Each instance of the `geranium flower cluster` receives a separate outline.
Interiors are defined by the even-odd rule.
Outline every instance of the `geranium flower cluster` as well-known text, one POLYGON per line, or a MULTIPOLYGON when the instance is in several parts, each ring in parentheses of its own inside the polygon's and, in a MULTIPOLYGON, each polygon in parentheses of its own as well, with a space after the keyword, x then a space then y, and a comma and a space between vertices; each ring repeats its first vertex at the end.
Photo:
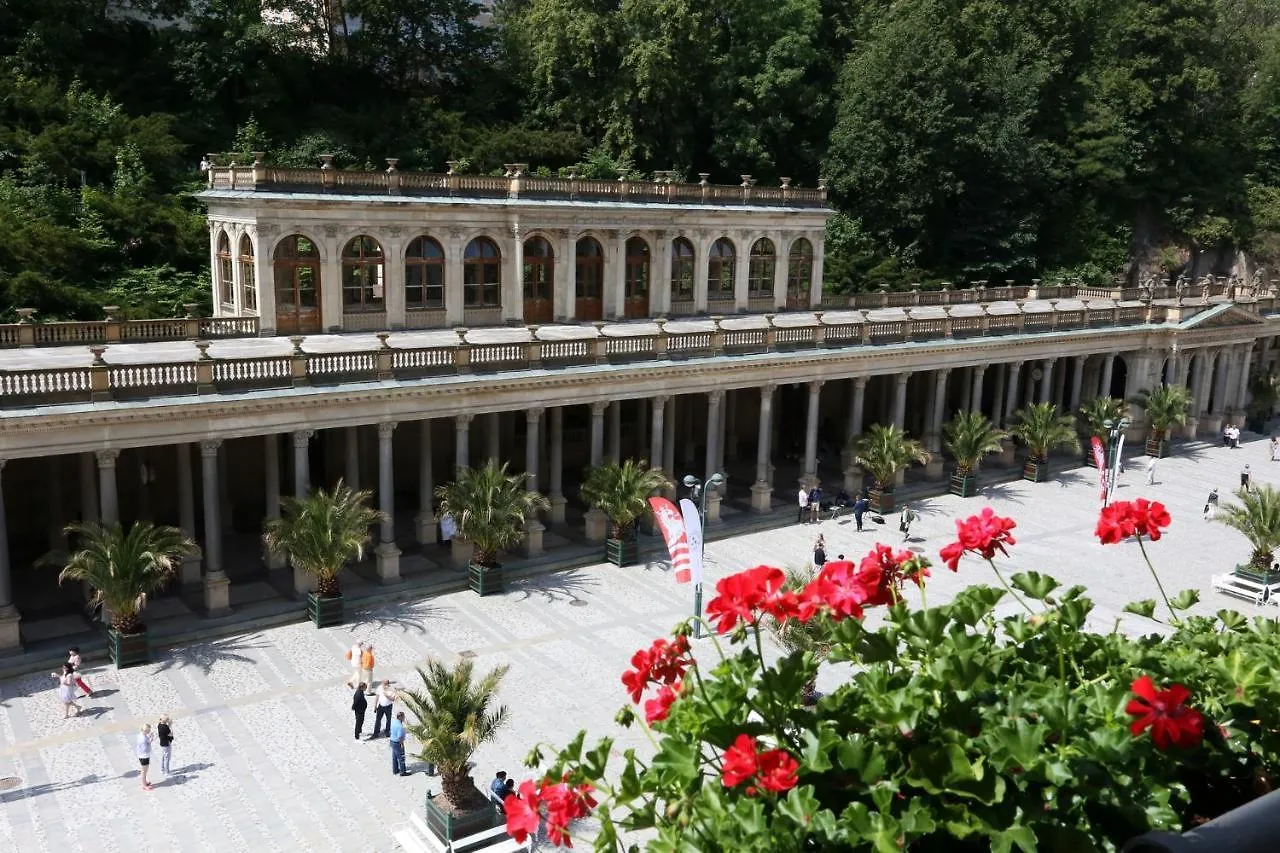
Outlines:
POLYGON ((1133 501, 1118 501, 1102 509, 1095 531, 1102 544, 1115 544, 1134 536, 1147 536, 1152 542, 1161 539, 1162 528, 1168 527, 1171 523, 1171 516, 1161 502, 1150 502, 1143 498, 1139 498, 1133 501))
POLYGON ((1136 737, 1150 727, 1153 740, 1158 749, 1166 750, 1171 747, 1190 748, 1199 744, 1203 737, 1204 718, 1200 712, 1184 705, 1191 692, 1184 686, 1176 683, 1164 690, 1157 689, 1152 678, 1145 674, 1133 682, 1132 690, 1136 697, 1126 705, 1126 713, 1138 718, 1131 724, 1131 733, 1136 737))
POLYGON ((997 551, 1007 556, 1006 545, 1014 545, 1016 541, 1010 532, 1017 526, 1011 518, 997 516, 990 507, 985 507, 980 514, 961 521, 956 521, 958 540, 941 549, 940 555, 947 567, 954 571, 958 570, 958 562, 965 552, 976 554, 987 560, 993 559, 997 551))
POLYGON ((587 783, 570 785, 567 773, 561 782, 553 783, 548 778, 536 783, 530 779, 521 783, 517 794, 509 794, 503 801, 507 832, 518 843, 524 843, 531 834, 536 835, 544 806, 546 814, 546 828, 549 839, 557 846, 572 847, 568 827, 573 821, 586 816, 597 804, 593 786, 587 783))
POLYGON ((646 688, 653 683, 661 686, 656 698, 645 703, 646 721, 652 723, 666 718, 672 705, 680 693, 685 672, 692 663, 688 641, 684 636, 677 636, 672 640, 658 639, 647 649, 638 650, 631 658, 632 669, 623 673, 621 680, 628 691, 633 703, 639 704, 646 688))
POLYGON ((782 793, 796 786, 798 779, 798 762, 784 750, 774 748, 759 753, 756 739, 746 734, 740 734, 729 748, 725 750, 722 761, 722 784, 726 787, 735 787, 745 782, 752 782, 746 789, 747 796, 754 796, 761 790, 776 793, 782 793))

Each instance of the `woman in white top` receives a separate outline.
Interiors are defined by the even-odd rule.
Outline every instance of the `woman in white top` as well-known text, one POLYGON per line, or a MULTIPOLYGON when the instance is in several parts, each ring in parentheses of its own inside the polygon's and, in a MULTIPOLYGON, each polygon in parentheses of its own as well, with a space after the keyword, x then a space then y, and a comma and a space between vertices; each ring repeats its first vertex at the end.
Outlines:
POLYGON ((153 787, 148 780, 148 775, 152 746, 152 736, 150 724, 144 724, 141 728, 136 743, 136 755, 139 761, 142 787, 144 791, 150 791, 153 787))
POLYGON ((69 717, 73 708, 77 717, 81 709, 75 702, 75 677, 73 664, 65 663, 61 672, 53 672, 51 676, 59 680, 59 685, 57 689, 58 697, 64 706, 64 719, 69 717))

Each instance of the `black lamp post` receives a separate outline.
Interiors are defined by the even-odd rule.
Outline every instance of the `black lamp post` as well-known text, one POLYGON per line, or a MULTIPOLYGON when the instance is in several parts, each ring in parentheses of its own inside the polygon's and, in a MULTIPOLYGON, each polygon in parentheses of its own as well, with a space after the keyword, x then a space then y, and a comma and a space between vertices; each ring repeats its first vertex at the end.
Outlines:
MULTIPOLYGON (((724 484, 723 474, 714 473, 706 482, 690 474, 682 477, 682 484, 690 490, 690 496, 698 508, 700 523, 703 529, 698 557, 700 564, 705 551, 705 529, 706 501, 708 494, 724 484)), ((694 590, 694 639, 701 637, 702 591, 702 584, 700 576, 694 590)))

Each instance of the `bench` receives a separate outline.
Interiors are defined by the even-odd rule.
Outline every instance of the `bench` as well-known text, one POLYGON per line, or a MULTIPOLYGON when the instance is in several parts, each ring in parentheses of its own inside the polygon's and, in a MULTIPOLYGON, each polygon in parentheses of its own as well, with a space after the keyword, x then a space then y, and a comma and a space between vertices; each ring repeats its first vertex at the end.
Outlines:
POLYGON ((1218 574, 1212 577, 1212 586, 1216 591, 1252 602, 1256 605, 1261 605, 1267 603, 1280 606, 1280 583, 1265 583, 1237 573, 1218 574))
POLYGON ((422 816, 415 812, 410 814, 408 822, 393 829, 393 837, 397 845, 408 853, 517 853, 530 850, 530 842, 519 843, 507 835, 505 824, 450 842, 442 841, 430 830, 422 816))

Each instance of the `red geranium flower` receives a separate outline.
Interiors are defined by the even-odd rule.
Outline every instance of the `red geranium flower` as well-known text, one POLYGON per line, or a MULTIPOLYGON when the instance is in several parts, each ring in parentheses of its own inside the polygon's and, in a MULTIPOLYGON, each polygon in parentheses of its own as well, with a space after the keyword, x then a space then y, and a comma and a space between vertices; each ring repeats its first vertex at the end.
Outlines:
POLYGON ((1095 531, 1102 544, 1115 544, 1134 536, 1146 536, 1153 541, 1159 540, 1163 534, 1161 529, 1170 525, 1171 517, 1161 502, 1150 502, 1141 497, 1132 502, 1118 501, 1102 509, 1095 531))
POLYGON ((1009 518, 997 516, 990 507, 985 507, 980 514, 962 521, 956 520, 958 540, 944 547, 940 554, 946 565, 953 571, 958 570, 958 562, 964 552, 975 553, 988 560, 992 559, 997 551, 1007 555, 1004 545, 1013 545, 1017 542, 1009 532, 1016 527, 1016 522, 1009 518))
POLYGON ((722 759, 722 784, 726 787, 734 787, 746 781, 753 782, 745 789, 748 796, 754 796, 761 789, 775 793, 786 792, 797 785, 799 765, 797 761, 783 749, 771 749, 759 754, 755 739, 745 734, 740 734, 725 752, 722 759))
POLYGON ((546 822, 548 835, 553 844, 572 848, 572 842, 567 830, 570 823, 587 815, 598 803, 592 795, 594 788, 588 783, 570 785, 567 773, 562 781, 554 784, 547 778, 536 784, 532 781, 521 782, 518 795, 510 794, 503 800, 507 833, 518 843, 524 843, 530 834, 536 834, 539 825, 541 805, 546 807, 546 822))
POLYGON ((524 843, 530 834, 536 835, 540 820, 540 799, 537 785, 531 780, 526 780, 519 785, 519 794, 509 794, 504 798, 503 806, 508 834, 518 843, 524 843))
POLYGON ((1133 682, 1132 690, 1136 697, 1127 704, 1125 712, 1138 718, 1131 725, 1131 733, 1136 736, 1151 727, 1153 740, 1157 748, 1164 750, 1170 747, 1189 748, 1199 744, 1203 736, 1203 716, 1197 711, 1184 705, 1191 694, 1186 687, 1176 683, 1166 690, 1158 690, 1150 676, 1144 675, 1133 682))
POLYGON ((725 750, 722 761, 722 784, 726 787, 733 787, 754 776, 759 768, 755 739, 746 734, 740 734, 735 740, 733 745, 725 750))
POLYGON ((908 580, 920 585, 929 574, 927 561, 906 550, 894 552, 891 547, 877 543, 872 551, 860 561, 857 578, 868 593, 866 602, 873 605, 892 605, 900 599, 902 586, 908 580))
POLYGON ((831 617, 837 621, 846 618, 862 618, 863 613, 861 605, 866 602, 869 596, 868 590, 858 578, 858 573, 853 563, 848 561, 833 561, 825 564, 818 574, 801 592, 797 618, 801 621, 807 621, 817 610, 828 609, 831 617))
POLYGON ((678 697, 681 684, 677 683, 674 687, 667 685, 661 687, 656 698, 647 701, 644 706, 646 723, 652 724, 667 718, 671 707, 678 697))
POLYGON ((688 641, 685 636, 678 636, 672 641, 660 638, 654 641, 650 648, 638 650, 630 659, 634 669, 624 672, 621 678, 631 697, 633 703, 638 704, 645 688, 651 683, 670 685, 679 682, 684 676, 685 671, 691 664, 688 641))
POLYGON ((761 611, 772 602, 785 581, 785 574, 781 569, 767 566, 759 566, 722 579, 716 583, 717 596, 709 602, 706 611, 708 619, 714 621, 716 631, 721 634, 731 632, 740 620, 749 626, 755 624, 761 611))
POLYGON ((776 793, 782 793, 796 786, 799 764, 789 753, 779 749, 771 749, 759 755, 759 767, 758 776, 760 787, 768 791, 776 793))

